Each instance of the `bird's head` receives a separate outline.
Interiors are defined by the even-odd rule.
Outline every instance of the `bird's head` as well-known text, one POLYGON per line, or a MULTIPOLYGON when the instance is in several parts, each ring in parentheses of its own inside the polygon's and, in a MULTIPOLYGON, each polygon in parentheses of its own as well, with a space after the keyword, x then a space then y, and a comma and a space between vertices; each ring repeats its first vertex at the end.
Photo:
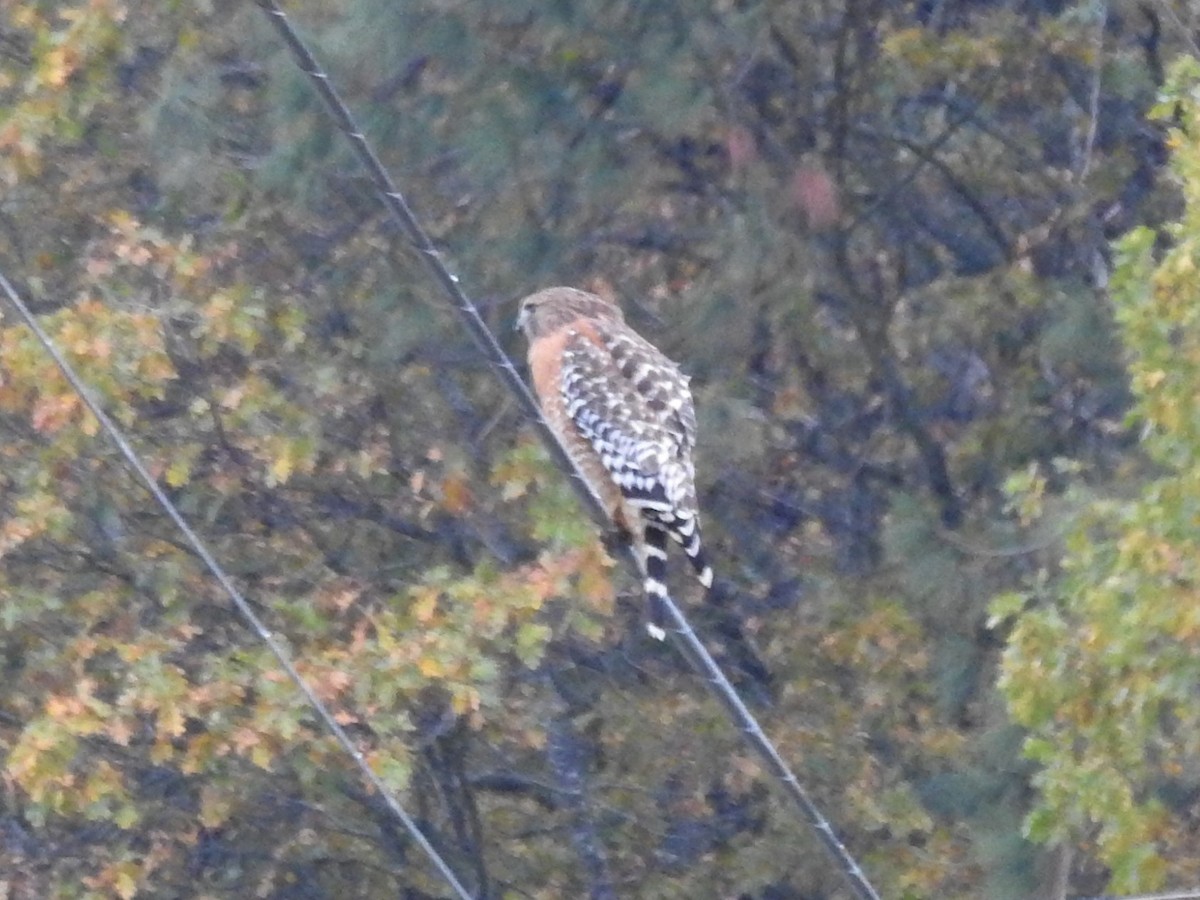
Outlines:
POLYGON ((553 287, 539 291, 524 298, 520 303, 516 326, 530 340, 552 332, 581 318, 620 321, 624 318, 619 307, 594 294, 568 287, 553 287))

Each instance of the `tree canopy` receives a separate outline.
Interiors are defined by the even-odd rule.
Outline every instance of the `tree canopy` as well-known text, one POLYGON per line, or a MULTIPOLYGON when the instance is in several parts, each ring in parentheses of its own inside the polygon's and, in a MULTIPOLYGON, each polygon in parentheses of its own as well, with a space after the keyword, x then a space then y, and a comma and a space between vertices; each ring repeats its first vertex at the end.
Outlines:
MULTIPOLYGON (((775 742, 887 898, 1061 898, 1199 885, 1196 554, 1197 259, 1200 255, 1200 14, 1187 2, 1016 0, 489 3, 295 0, 287 5, 492 329, 518 358, 512 299, 549 284, 574 284, 621 300, 628 319, 690 373, 699 417, 699 500, 722 587, 705 601, 679 577, 677 595, 775 742)), ((253 3, 13 0, 0 13, 0 265, 86 379, 383 777, 473 890, 485 897, 845 898, 841 878, 683 661, 639 631, 641 597, 395 227, 309 87, 253 3)), ((0 883, 11 897, 445 897, 445 890, 138 484, 30 333, 0 303, 0 772, 0 883)))

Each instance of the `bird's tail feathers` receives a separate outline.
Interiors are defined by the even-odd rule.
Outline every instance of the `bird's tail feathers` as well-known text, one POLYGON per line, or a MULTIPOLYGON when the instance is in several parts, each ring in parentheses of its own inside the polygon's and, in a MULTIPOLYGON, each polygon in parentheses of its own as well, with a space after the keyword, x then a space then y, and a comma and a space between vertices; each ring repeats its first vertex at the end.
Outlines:
POLYGON ((659 640, 664 639, 666 634, 666 599, 668 595, 666 580, 668 531, 656 523, 647 523, 644 528, 644 539, 642 547, 645 592, 647 605, 647 629, 653 637, 659 640))
POLYGON ((698 521, 694 514, 673 512, 659 518, 661 524, 675 541, 681 545, 698 580, 707 589, 712 587, 714 576, 702 543, 698 521), (662 521, 668 517, 670 521, 662 521))

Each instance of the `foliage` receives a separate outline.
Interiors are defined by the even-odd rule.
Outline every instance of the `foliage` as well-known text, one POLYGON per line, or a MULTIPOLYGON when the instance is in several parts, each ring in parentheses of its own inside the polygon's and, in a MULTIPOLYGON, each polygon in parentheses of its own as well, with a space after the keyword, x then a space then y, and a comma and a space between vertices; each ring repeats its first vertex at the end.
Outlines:
MULTIPOLYGON (((1051 890, 1054 860, 1022 837, 1030 768, 994 683, 1000 643, 986 624, 990 597, 1034 582, 1082 599, 1105 566, 1158 566, 1147 604, 1186 591, 1187 367, 1172 356, 1187 347, 1187 224, 1157 265, 1148 232, 1132 231, 1116 292, 1136 366, 1129 373, 1094 271, 1109 237, 1177 216, 1177 185, 1160 181, 1161 133, 1147 117, 1165 60, 1186 52, 1197 14, 1185 3, 1070 7, 1040 0, 951 0, 940 4, 723 2, 422 3, 295 1, 288 7, 498 335, 511 333, 511 298, 548 283, 575 283, 621 297, 633 324, 685 364, 698 400, 704 529, 725 583, 714 604, 679 594, 780 747, 886 896, 1023 898, 1051 890), (1121 423, 1132 391, 1150 423, 1157 493, 1134 508, 1119 492, 1071 530, 1071 568, 1057 580, 1058 533, 1106 482, 1145 480, 1145 459, 1121 423), (1001 489, 1013 471, 1030 487, 1012 510, 1001 489)), ((13 0, 0 11, 0 259, 55 337, 379 771, 467 881, 488 896, 839 896, 840 880, 690 672, 640 631, 640 600, 406 248, 254 3, 13 0)), ((0 769, 0 881, 13 897, 434 896, 444 888, 408 847, 135 483, 23 327, 0 318, 0 769)), ((1128 673, 1162 672, 1129 729, 1081 694, 1061 707, 1097 730, 1086 810, 1050 789, 1077 783, 1043 742, 1042 804, 1032 835, 1079 842, 1068 873, 1072 893, 1099 893, 1111 864, 1131 883, 1187 871, 1181 810, 1191 789, 1189 713, 1176 702, 1190 672, 1187 604, 1155 606, 1138 637, 1127 575, 1110 589, 1122 629, 1093 632, 1126 648, 1128 673), (1124 796, 1121 823, 1087 829, 1124 796)), ((1066 640, 1087 611, 1062 601, 1019 619, 1004 681, 1018 718, 1059 732, 1052 691, 1070 691, 1091 645, 1066 640)), ((1176 182, 1193 191, 1181 142, 1176 182)))
MULTIPOLYGON (((1157 112, 1170 123, 1171 171, 1185 201, 1180 218, 1163 230, 1169 246, 1159 250, 1157 230, 1140 226, 1121 238, 1111 289, 1117 318, 1128 355, 1135 420, 1153 469, 1135 488, 1090 503, 1069 530, 1061 577, 1038 593, 1036 606, 1018 617, 1005 656, 1001 685, 1015 719, 1029 730, 1024 752, 1040 766, 1035 781, 1040 797, 1026 824, 1030 835, 1039 841, 1088 842, 1111 871, 1111 890, 1117 893, 1150 892, 1170 883, 1191 883, 1198 877, 1189 809, 1199 787, 1200 725, 1195 702, 1195 684, 1200 675, 1200 611, 1194 601, 1197 559, 1196 514, 1200 499, 1195 399, 1200 380, 1200 333, 1195 302, 1200 244, 1200 68, 1192 58, 1175 65, 1157 112)), ((999 611, 1011 610, 1010 598, 998 606, 999 611)))
POLYGON ((120 45, 119 27, 126 14, 125 6, 117 0, 103 0, 89 4, 22 3, 10 9, 11 23, 24 39, 24 54, 28 70, 22 79, 9 69, 0 76, 0 88, 10 95, 0 129, 0 150, 4 151, 0 177, 11 189, 25 177, 43 174, 47 144, 54 142, 78 142, 84 121, 105 107, 108 77, 106 73, 120 45))

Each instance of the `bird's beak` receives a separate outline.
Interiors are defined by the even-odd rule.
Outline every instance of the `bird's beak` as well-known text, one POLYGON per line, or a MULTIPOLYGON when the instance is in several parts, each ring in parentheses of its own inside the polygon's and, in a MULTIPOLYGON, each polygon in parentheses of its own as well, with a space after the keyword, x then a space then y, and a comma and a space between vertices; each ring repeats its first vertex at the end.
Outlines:
POLYGON ((528 321, 529 315, 529 311, 527 307, 522 307, 515 321, 514 330, 519 331, 523 331, 528 321))

